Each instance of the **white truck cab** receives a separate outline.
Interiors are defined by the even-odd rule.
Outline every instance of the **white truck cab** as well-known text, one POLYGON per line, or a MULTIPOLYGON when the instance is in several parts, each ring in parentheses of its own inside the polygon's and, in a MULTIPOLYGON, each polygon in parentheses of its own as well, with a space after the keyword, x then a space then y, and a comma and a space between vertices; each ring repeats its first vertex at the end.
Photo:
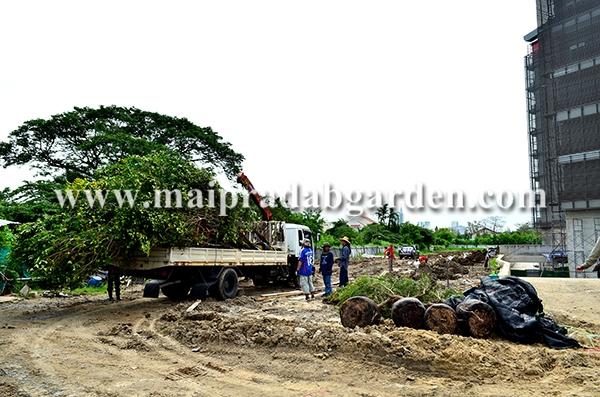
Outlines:
POLYGON ((305 226, 296 224, 291 224, 285 223, 285 237, 289 256, 298 257, 303 246, 302 242, 305 239, 311 239, 311 245, 314 245, 313 237, 311 232, 309 228, 305 226))

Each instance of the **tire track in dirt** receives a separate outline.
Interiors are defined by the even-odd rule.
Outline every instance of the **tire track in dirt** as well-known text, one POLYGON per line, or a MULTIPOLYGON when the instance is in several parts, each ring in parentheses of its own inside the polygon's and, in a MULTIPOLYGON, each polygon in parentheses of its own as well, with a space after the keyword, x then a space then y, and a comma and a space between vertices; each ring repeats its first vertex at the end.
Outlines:
MULTIPOLYGON (((136 396, 208 395, 231 396, 262 396, 271 392, 275 395, 282 392, 281 380, 274 376, 234 367, 237 356, 223 359, 192 351, 175 340, 158 332, 155 326, 158 317, 164 309, 172 307, 171 302, 136 300, 116 304, 90 303, 67 308, 49 317, 43 312, 36 315, 25 330, 12 336, 10 353, 18 364, 18 387, 31 396, 136 396), (120 327, 131 332, 111 332, 114 327, 120 327)), ((211 351, 209 345, 201 348, 211 351)))

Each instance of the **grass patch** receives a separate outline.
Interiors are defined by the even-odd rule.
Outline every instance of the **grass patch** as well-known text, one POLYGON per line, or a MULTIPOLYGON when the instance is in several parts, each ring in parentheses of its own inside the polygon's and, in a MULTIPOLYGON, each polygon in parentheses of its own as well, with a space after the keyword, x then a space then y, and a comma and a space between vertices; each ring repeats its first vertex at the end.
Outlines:
MULTIPOLYGON (((389 274, 385 274, 380 276, 361 276, 346 286, 336 290, 330 298, 329 301, 338 305, 338 306, 348 299, 355 296, 365 296, 371 299, 379 305, 383 305, 392 297, 414 297, 419 299, 425 304, 439 302, 443 301, 447 298, 461 294, 456 290, 444 287, 438 284, 425 274, 416 280, 409 278, 402 278, 389 274)), ((385 317, 389 317, 389 308, 382 307, 382 313, 385 317)))
POLYGON ((101 285, 103 286, 95 287, 87 286, 74 289, 71 290, 66 293, 69 295, 96 295, 105 294, 107 293, 107 289, 106 285, 101 285))

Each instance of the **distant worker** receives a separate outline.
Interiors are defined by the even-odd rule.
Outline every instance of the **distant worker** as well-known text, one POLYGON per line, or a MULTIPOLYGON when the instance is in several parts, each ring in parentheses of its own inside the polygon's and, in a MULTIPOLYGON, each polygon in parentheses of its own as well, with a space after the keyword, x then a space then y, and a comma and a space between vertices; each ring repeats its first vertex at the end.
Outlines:
POLYGON ((312 279, 314 271, 313 260, 313 252, 310 239, 303 239, 303 248, 301 251, 297 267, 297 273, 299 277, 299 283, 307 301, 312 298, 314 299, 314 292, 315 290, 312 279))
POLYGON ((351 245, 350 241, 348 237, 344 236, 344 237, 340 239, 342 246, 341 252, 339 260, 340 271, 339 278, 339 286, 342 287, 347 285, 349 280, 348 277, 348 270, 349 262, 351 254, 351 245))
POLYGON ((384 251, 384 257, 388 259, 388 268, 389 272, 393 272, 393 267, 395 256, 395 251, 394 246, 390 244, 384 251))
POLYGON ((333 292, 331 279, 333 271, 334 256, 330 249, 330 244, 327 243, 323 244, 321 257, 320 264, 319 273, 321 273, 325 287, 324 296, 329 296, 333 292))
POLYGON ((113 287, 114 285, 114 290, 117 301, 120 301, 120 272, 117 267, 113 265, 108 266, 107 284, 107 288, 109 299, 109 301, 113 301, 113 287))
MULTIPOLYGON (((590 254, 585 263, 581 265, 576 267, 577 272, 582 272, 596 264, 600 258, 600 239, 598 239, 590 254)), ((598 272, 598 276, 600 279, 600 265, 596 265, 596 267, 592 270, 598 272)))

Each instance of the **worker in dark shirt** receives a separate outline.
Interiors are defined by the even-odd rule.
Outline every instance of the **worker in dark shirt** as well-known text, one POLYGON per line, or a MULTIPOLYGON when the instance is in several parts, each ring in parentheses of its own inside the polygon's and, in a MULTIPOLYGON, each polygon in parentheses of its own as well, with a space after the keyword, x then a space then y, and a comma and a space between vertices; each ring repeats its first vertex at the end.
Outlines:
POLYGON ((108 266, 107 284, 107 288, 109 299, 109 301, 113 301, 113 287, 114 285, 114 290, 117 301, 120 301, 120 272, 118 268, 113 265, 108 266))
POLYGON ((339 286, 342 287, 347 285, 349 281, 348 272, 349 262, 351 254, 351 250, 350 241, 348 237, 344 236, 340 241, 342 245, 341 252, 339 259, 340 272, 339 279, 339 286))
POLYGON ((333 253, 330 250, 330 244, 326 243, 322 246, 322 251, 320 264, 319 273, 321 273, 325 287, 324 296, 328 296, 333 293, 331 280, 333 271, 334 257, 333 253))

